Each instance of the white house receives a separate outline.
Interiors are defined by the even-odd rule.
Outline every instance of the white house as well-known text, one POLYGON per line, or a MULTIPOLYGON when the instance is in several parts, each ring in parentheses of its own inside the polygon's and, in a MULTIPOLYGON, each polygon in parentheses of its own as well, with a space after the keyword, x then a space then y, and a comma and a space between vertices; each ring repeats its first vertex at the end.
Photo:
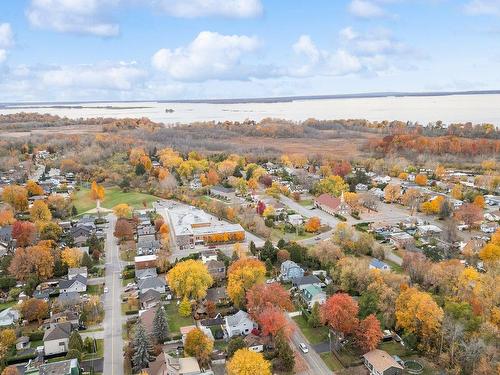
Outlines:
POLYGON ((72 280, 73 279, 78 275, 80 275, 84 277, 84 278, 88 278, 88 274, 87 267, 80 267, 78 268, 69 268, 68 271, 68 280, 72 280))
POLYGON ((280 272, 281 270, 280 276, 283 281, 289 281, 295 278, 299 278, 304 276, 304 271, 299 265, 294 262, 290 260, 285 260, 281 265, 281 267, 280 272))
POLYGON ((369 269, 378 269, 378 270, 386 272, 386 271, 390 271, 390 266, 386 263, 377 259, 372 259, 372 260, 369 265, 369 269))
POLYGON ((296 226, 300 225, 304 223, 304 220, 302 216, 298 214, 290 214, 292 215, 288 215, 288 221, 291 225, 296 226))
POLYGON ((139 269, 135 271, 135 276, 136 280, 143 280, 148 278, 157 277, 158 275, 156 269, 157 268, 147 268, 145 269, 139 269))
POLYGON ((217 261, 218 259, 218 255, 216 251, 214 250, 208 250, 200 253, 202 262, 204 264, 208 263, 210 261, 217 261))
POLYGON ((8 308, 0 312, 0 327, 3 327, 12 325, 18 321, 20 317, 19 311, 15 309, 11 308, 8 308))
POLYGON ((43 339, 44 352, 46 356, 64 353, 68 351, 69 338, 71 334, 72 330, 72 324, 69 322, 63 322, 51 325, 51 327, 45 331, 43 339))
POLYGON ((87 290, 87 278, 79 274, 73 278, 69 280, 60 280, 59 285, 60 293, 64 293, 75 292, 79 293, 84 292, 87 290))
POLYGON ((498 224, 495 222, 488 222, 486 223, 482 223, 480 226, 480 230, 484 233, 495 233, 498 227, 498 224))
POLYGON ((253 329, 257 327, 256 323, 252 320, 250 318, 249 314, 241 310, 239 310, 236 314, 227 316, 225 318, 225 330, 229 338, 236 336, 243 335, 248 335, 253 329))

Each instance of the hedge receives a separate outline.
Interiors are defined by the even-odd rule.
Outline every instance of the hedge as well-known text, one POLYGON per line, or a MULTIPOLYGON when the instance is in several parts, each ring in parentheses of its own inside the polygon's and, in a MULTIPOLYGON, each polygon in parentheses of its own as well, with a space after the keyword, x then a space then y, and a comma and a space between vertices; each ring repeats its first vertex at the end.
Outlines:
POLYGON ((339 214, 335 214, 335 217, 342 221, 344 221, 344 222, 348 220, 343 216, 339 214))
POLYGON ((135 309, 133 310, 129 310, 125 312, 125 315, 134 315, 139 313, 139 310, 135 309))
POLYGON ((27 334, 28 338, 29 336, 30 341, 39 341, 43 339, 44 333, 43 331, 33 331, 27 334))

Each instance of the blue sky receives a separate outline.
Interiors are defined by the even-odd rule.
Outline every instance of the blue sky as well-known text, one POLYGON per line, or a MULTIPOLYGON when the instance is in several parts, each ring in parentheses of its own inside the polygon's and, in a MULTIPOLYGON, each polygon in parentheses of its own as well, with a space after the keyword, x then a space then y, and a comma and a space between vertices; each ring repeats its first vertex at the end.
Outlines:
POLYGON ((333 94, 396 91, 439 91, 500 89, 500 0, 23 0, 0 2, 0 101, 50 101, 227 98, 333 94))

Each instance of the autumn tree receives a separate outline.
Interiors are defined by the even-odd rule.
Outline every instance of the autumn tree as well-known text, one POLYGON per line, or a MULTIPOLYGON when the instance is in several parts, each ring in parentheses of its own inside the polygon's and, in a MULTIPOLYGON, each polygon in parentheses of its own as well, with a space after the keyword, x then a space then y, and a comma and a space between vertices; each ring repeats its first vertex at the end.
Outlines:
POLYGON ((397 201, 398 201, 401 195, 401 186, 398 184, 389 184, 385 187, 384 192, 384 198, 386 202, 393 203, 397 201))
POLYGON ((313 247, 309 249, 309 254, 314 257, 318 259, 323 266, 327 266, 335 263, 345 255, 343 251, 339 245, 330 240, 331 241, 321 241, 313 247))
POLYGON ((429 294, 412 287, 407 287, 400 294, 396 301, 396 320, 397 326, 403 328, 406 333, 414 334, 418 337, 424 348, 428 348, 430 343, 436 336, 440 328, 443 315, 443 311, 432 298, 433 297, 429 294))
POLYGON ((30 298, 22 303, 20 308, 21 314, 26 321, 30 322, 35 321, 39 322, 48 315, 48 304, 43 300, 38 299, 34 298, 30 298))
POLYGON ((485 205, 485 201, 484 196, 479 194, 474 199, 473 204, 480 208, 480 209, 484 209, 485 205))
POLYGON ((257 322, 258 322, 262 332, 262 335, 266 336, 269 335, 273 338, 280 332, 288 337, 292 331, 292 327, 289 322, 283 310, 277 306, 265 306, 257 315, 257 322))
POLYGON ((23 187, 16 185, 8 185, 3 188, 2 195, 2 200, 7 203, 17 212, 21 212, 25 211, 28 207, 28 194, 27 190, 23 187))
POLYGON ((33 204, 30 209, 30 216, 32 221, 36 223, 39 222, 44 222, 49 221, 52 219, 52 215, 47 205, 44 201, 38 200, 33 203, 33 204))
POLYGON ((199 299, 205 296, 208 288, 213 284, 213 279, 208 271, 207 267, 200 261, 190 259, 176 264, 167 274, 166 276, 168 284, 173 292, 178 296, 184 298, 188 298, 199 299))
POLYGON ((13 224, 12 231, 12 236, 16 241, 17 246, 23 247, 32 244, 35 238, 36 234, 36 228, 34 224, 28 221, 17 221, 13 224))
POLYGON ((40 225, 40 239, 44 240, 48 240, 57 241, 59 240, 61 236, 63 231, 62 229, 57 223, 53 222, 45 222, 40 225))
POLYGON ((20 373, 17 368, 13 365, 7 367, 2 371, 1 375, 20 375, 20 373))
POLYGON ((121 240, 122 241, 128 239, 132 239, 133 235, 133 229, 132 224, 126 219, 122 218, 117 220, 115 225, 114 236, 121 240))
POLYGON ((227 363, 227 367, 226 367, 228 375, 271 375, 271 364, 269 361, 265 360, 263 354, 252 351, 248 349, 244 348, 236 351, 231 360, 227 363))
POLYGON ((16 221, 15 220, 14 214, 11 209, 9 209, 5 208, 0 211, 0 227, 7 226, 12 224, 16 221))
POLYGON ((358 346, 365 352, 371 351, 377 347, 383 337, 383 335, 379 321, 374 314, 370 314, 364 319, 360 321, 358 326, 355 331, 355 338, 358 346))
POLYGON ((184 346, 184 350, 187 355, 195 357, 200 364, 204 367, 210 363, 210 358, 213 348, 214 342, 208 337, 199 328, 195 328, 188 332, 185 339, 184 346))
POLYGON ((428 179, 426 175, 422 174, 418 174, 415 178, 415 183, 420 186, 424 186, 427 185, 428 179))
POLYGON ((246 259, 241 259, 233 263, 228 270, 228 282, 227 291, 230 298, 237 307, 241 307, 245 305, 245 299, 247 291, 251 289, 255 284, 263 283, 265 279, 266 269, 265 264, 261 261, 251 258, 244 258, 246 259))
POLYGON ((93 181, 91 185, 90 194, 91 199, 96 201, 99 206, 99 202, 103 200, 105 195, 105 191, 103 186, 99 185, 96 181, 93 181))
POLYGON ((455 216, 457 220, 462 222, 469 227, 470 231, 474 225, 478 222, 482 221, 483 219, 482 209, 477 206, 477 205, 469 203, 465 203, 455 212, 455 216))
POLYGON ((308 219, 304 226, 304 229, 308 232, 313 233, 317 232, 320 228, 321 226, 321 222, 319 218, 317 217, 312 217, 308 219))
POLYGON ((327 299, 327 300, 321 307, 321 321, 335 331, 347 335, 353 333, 358 324, 358 317, 357 319, 359 308, 357 302, 346 293, 337 293, 327 299))
POLYGON ((283 311, 291 311, 293 307, 288 291, 284 289, 282 285, 278 283, 264 284, 255 284, 246 294, 247 302, 247 309, 252 318, 258 320, 261 312, 268 307, 275 307, 283 311))
POLYGON ((79 267, 83 256, 83 251, 78 248, 69 248, 65 247, 61 252, 61 261, 70 268, 72 268, 79 267))
POLYGON ((29 196, 37 196, 45 194, 43 188, 34 181, 32 180, 28 180, 26 184, 26 189, 27 191, 29 196))
POLYGON ((451 194, 452 198, 459 200, 463 199, 462 198, 462 185, 458 183, 453 186, 453 187, 450 194, 451 194))
POLYGON ((319 181, 314 187, 314 192, 319 195, 325 193, 338 197, 344 192, 348 191, 349 187, 342 177, 337 175, 331 175, 319 181))
POLYGON ((115 214, 118 218, 127 218, 131 215, 132 211, 131 207, 127 204, 125 203, 121 203, 112 208, 115 214))

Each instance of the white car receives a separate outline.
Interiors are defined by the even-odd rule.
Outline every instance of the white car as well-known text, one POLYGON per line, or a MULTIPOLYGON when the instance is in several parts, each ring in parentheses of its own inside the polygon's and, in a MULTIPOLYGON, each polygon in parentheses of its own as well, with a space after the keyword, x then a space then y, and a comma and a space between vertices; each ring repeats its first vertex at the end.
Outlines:
POLYGON ((104 293, 108 293, 108 288, 106 287, 104 287, 104 293))
POLYGON ((305 343, 301 343, 300 342, 299 347, 303 353, 308 353, 309 351, 309 350, 305 343))

